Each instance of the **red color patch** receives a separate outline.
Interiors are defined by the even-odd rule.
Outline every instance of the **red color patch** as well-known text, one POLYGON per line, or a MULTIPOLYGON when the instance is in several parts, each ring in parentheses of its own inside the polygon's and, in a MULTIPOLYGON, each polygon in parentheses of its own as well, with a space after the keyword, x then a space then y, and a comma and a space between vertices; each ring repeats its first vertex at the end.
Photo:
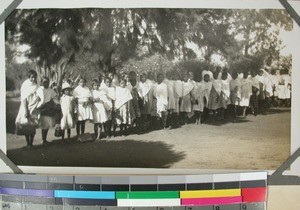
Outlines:
POLYGON ((243 188, 242 191, 243 202, 247 203, 256 202, 262 202, 266 201, 267 188, 265 187, 262 187, 258 188, 243 188))

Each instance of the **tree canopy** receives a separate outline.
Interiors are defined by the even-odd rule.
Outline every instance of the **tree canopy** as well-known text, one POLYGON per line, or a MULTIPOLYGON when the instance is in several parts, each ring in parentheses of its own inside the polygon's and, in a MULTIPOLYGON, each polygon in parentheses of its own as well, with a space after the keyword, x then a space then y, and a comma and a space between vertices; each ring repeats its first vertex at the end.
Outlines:
MULTIPOLYGON (((133 61, 139 61, 158 54, 171 62, 185 62, 197 59, 207 63, 212 62, 213 55, 218 55, 229 68, 239 68, 241 63, 248 62, 270 65, 280 58, 280 52, 282 45, 279 35, 280 30, 293 30, 293 21, 285 10, 254 10, 210 9, 174 9, 164 8, 142 9, 100 9, 96 8, 90 9, 45 9, 15 10, 6 21, 6 53, 7 69, 13 68, 13 58, 18 55, 18 46, 23 45, 30 46, 25 55, 34 66, 39 75, 44 75, 61 85, 63 78, 73 76, 80 73, 93 77, 101 72, 106 72, 129 67, 133 61)), ((149 65, 150 58, 145 64, 149 65)))

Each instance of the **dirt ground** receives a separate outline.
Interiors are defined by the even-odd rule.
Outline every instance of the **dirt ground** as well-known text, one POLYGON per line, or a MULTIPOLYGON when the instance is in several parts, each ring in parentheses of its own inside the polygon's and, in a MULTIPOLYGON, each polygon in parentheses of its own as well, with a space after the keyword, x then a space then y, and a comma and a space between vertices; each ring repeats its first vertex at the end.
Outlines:
MULTIPOLYGON (((73 142, 70 144, 62 144, 61 140, 54 136, 54 130, 49 130, 48 139, 51 143, 45 146, 41 145, 41 131, 37 130, 33 149, 27 149, 24 136, 18 136, 12 133, 14 129, 13 124, 18 107, 18 102, 8 99, 7 104, 7 140, 8 156, 16 165, 49 166, 78 166, 101 167, 127 167, 189 169, 276 169, 289 157, 290 151, 290 129, 291 115, 290 108, 273 108, 263 115, 254 116, 250 115, 245 119, 239 118, 236 123, 230 120, 226 122, 215 122, 209 121, 208 123, 199 125, 191 124, 185 125, 179 128, 168 130, 158 130, 139 135, 133 134, 123 137, 116 137, 109 139, 104 138, 99 141, 82 143, 78 142, 73 142)), ((93 124, 88 122, 86 132, 93 133, 93 124)), ((75 136, 75 129, 72 129, 72 136, 75 136)))

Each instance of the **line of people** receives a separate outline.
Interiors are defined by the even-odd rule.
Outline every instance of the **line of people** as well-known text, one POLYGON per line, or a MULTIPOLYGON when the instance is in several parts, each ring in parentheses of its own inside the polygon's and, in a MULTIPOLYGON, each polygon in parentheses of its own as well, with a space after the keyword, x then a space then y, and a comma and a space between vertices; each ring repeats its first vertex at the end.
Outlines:
MULTIPOLYGON (((238 110, 242 107, 242 115, 246 117, 248 109, 255 115, 263 108, 269 107, 278 99, 288 106, 291 98, 291 78, 283 72, 279 75, 274 74, 273 70, 271 74, 262 69, 257 72, 252 71, 250 75, 246 72, 240 73, 234 71, 231 75, 225 67, 222 71, 217 70, 213 72, 206 70, 202 71, 200 78, 195 79, 192 72, 185 73, 182 79, 175 72, 159 73, 155 79, 152 73, 138 75, 133 71, 119 78, 111 73, 101 81, 95 78, 92 82, 92 89, 88 88, 85 78, 80 76, 77 87, 73 86, 72 81, 65 81, 62 86, 61 93, 57 93, 49 87, 49 78, 43 77, 40 88, 36 81, 36 72, 30 71, 28 78, 23 84, 21 90, 21 104, 16 123, 23 123, 33 118, 38 119, 42 129, 42 140, 46 145, 48 130, 58 124, 61 131, 62 140, 65 140, 65 131, 67 131, 67 140, 71 139, 71 129, 75 127, 77 136, 84 134, 86 121, 94 122, 94 139, 99 140, 103 135, 103 128, 107 138, 116 135, 116 130, 118 126, 122 135, 127 134, 127 127, 135 127, 140 132, 162 128, 175 128, 188 123, 192 118, 197 125, 207 121, 211 112, 214 120, 224 120, 231 115, 235 121, 239 114, 238 110), (61 115, 57 115, 57 105, 61 106, 61 115), (228 106, 232 106, 233 114, 227 111, 228 106)), ((30 133, 26 135, 27 147, 31 147, 35 133, 35 129, 30 133)))

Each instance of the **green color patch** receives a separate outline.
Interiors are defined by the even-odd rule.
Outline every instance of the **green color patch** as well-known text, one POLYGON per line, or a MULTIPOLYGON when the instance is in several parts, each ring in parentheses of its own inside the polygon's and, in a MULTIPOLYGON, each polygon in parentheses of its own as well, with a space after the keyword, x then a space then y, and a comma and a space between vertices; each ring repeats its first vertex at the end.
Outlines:
POLYGON ((154 191, 139 191, 137 192, 116 192, 116 198, 119 199, 167 199, 176 198, 180 198, 179 191, 154 191))

